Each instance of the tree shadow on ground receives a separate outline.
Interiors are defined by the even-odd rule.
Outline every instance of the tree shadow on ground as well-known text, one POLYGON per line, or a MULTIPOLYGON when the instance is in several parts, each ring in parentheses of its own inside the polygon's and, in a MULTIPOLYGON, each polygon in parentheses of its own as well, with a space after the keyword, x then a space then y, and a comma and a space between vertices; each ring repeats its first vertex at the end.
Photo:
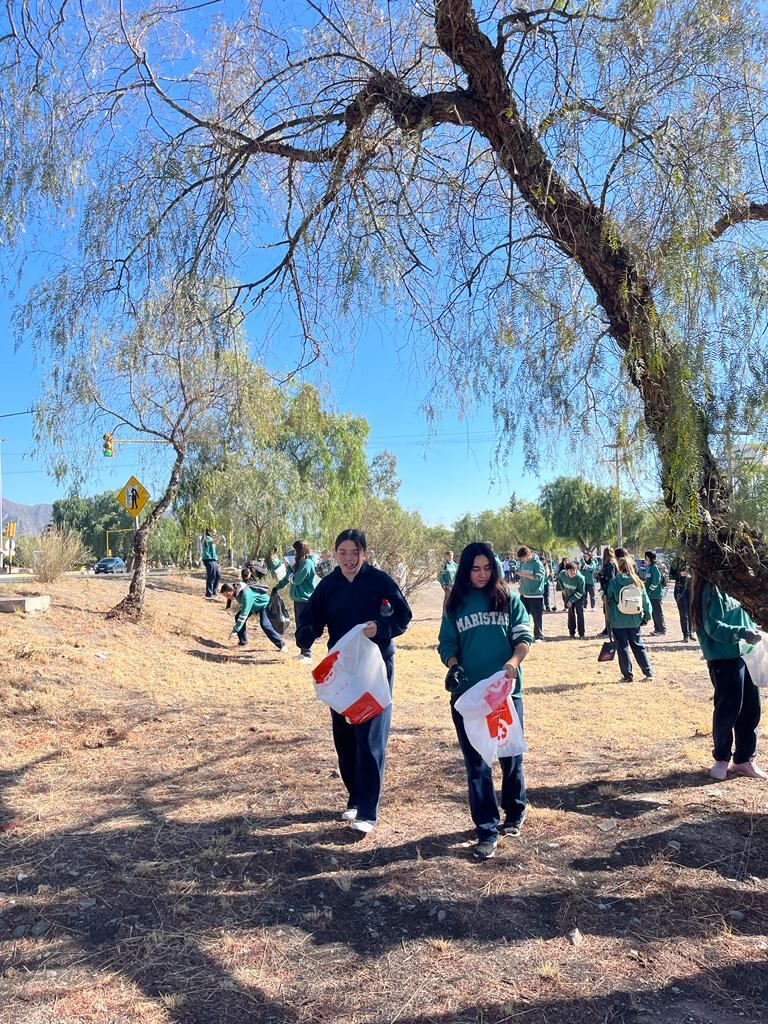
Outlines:
POLYGON ((200 660, 225 665, 254 665, 277 664, 282 661, 278 656, 266 657, 259 652, 254 650, 246 652, 241 648, 231 648, 229 653, 223 654, 193 649, 189 649, 184 653, 200 660))
POLYGON ((686 788, 701 788, 714 785, 714 781, 701 772, 674 771, 663 776, 647 777, 598 778, 578 785, 551 786, 547 787, 535 786, 527 788, 528 798, 533 805, 558 810, 564 810, 591 816, 627 818, 637 817, 666 804, 663 798, 657 801, 647 798, 635 801, 628 794, 651 794, 658 791, 661 798, 667 790, 686 788))

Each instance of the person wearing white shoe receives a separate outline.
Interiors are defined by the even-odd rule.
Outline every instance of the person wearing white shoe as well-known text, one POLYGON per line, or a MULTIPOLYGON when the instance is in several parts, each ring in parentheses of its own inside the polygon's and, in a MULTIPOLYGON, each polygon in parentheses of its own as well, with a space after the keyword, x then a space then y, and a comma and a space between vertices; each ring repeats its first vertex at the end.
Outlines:
MULTIPOLYGON (((394 678, 394 639, 405 631, 412 617, 411 609, 394 580, 386 573, 370 565, 367 560, 365 533, 352 529, 340 533, 335 542, 336 568, 319 582, 300 615, 295 641, 302 650, 308 650, 327 627, 329 649, 354 626, 365 623, 364 634, 377 645, 385 665, 390 688, 394 678)), ((342 714, 331 711, 334 742, 342 780, 349 794, 348 808, 343 817, 355 832, 369 833, 375 825, 381 793, 392 710, 391 704, 376 716, 359 725, 351 725, 342 714)))
MULTIPOLYGON (((292 544, 295 554, 295 561, 292 569, 287 572, 283 579, 275 585, 272 592, 274 593, 289 584, 289 597, 294 603, 294 617, 296 628, 298 629, 302 612, 315 589, 319 581, 316 570, 316 560, 307 542, 303 540, 297 540, 292 544)), ((301 650, 300 655, 300 661, 308 662, 312 660, 311 645, 301 650)))
POLYGON ((704 579, 696 570, 691 576, 690 591, 690 618, 707 665, 714 690, 713 729, 713 753, 714 763, 709 772, 713 780, 722 781, 729 775, 765 780, 768 776, 755 763, 757 733, 761 715, 760 694, 741 655, 743 643, 752 644, 759 642, 760 636, 755 623, 736 600, 704 579))

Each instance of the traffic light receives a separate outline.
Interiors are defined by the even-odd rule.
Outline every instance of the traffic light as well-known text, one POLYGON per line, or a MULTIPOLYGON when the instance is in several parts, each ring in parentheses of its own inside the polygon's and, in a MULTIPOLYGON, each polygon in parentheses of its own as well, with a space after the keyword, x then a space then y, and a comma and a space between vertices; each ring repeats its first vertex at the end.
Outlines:
POLYGON ((113 436, 110 432, 103 435, 103 456, 112 458, 113 454, 113 436))

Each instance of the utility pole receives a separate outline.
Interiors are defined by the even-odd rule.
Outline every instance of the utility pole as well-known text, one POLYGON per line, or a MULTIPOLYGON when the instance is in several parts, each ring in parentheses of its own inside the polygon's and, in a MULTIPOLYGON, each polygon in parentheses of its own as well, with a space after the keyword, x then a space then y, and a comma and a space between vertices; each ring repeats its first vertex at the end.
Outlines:
POLYGON ((623 548, 623 519, 622 498, 620 474, 620 469, 619 450, 624 447, 618 442, 611 444, 607 444, 602 447, 614 450, 614 458, 615 484, 616 487, 618 500, 618 521, 617 525, 618 541, 618 546, 623 548))

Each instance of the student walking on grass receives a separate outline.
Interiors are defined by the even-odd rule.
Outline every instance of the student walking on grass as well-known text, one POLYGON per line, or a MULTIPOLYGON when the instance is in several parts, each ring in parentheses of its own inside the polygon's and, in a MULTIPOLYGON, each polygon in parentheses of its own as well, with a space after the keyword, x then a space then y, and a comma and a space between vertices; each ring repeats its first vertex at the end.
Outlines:
POLYGON ((761 639, 755 623, 734 598, 707 582, 697 573, 692 573, 690 596, 691 622, 707 665, 713 688, 713 765, 708 774, 719 782, 725 780, 728 774, 763 780, 768 779, 768 774, 755 763, 758 728, 761 716, 760 694, 741 655, 741 643, 756 644, 761 639))
MULTIPOLYGON (((348 529, 339 534, 335 543, 336 568, 319 582, 303 609, 296 633, 296 643, 304 651, 327 629, 329 649, 357 624, 365 623, 364 635, 377 644, 384 662, 391 691, 394 679, 394 639, 405 631, 412 617, 411 609, 393 579, 386 573, 368 564, 366 535, 358 529, 348 529)), ((348 793, 347 805, 341 816, 355 832, 368 833, 375 827, 382 787, 392 710, 391 704, 378 715, 360 725, 351 725, 341 714, 331 710, 333 736, 341 777, 348 793)))
POLYGON ((515 710, 522 725, 523 717, 521 664, 533 642, 528 614, 518 595, 510 592, 501 577, 491 547, 482 543, 471 543, 462 551, 454 584, 441 623, 438 646, 440 658, 449 670, 445 684, 451 695, 451 714, 466 767, 470 809, 478 840, 473 854, 480 859, 494 857, 500 835, 519 835, 525 818, 526 798, 522 755, 511 758, 500 758, 502 776, 501 803, 505 818, 502 824, 491 769, 468 741, 461 714, 455 710, 455 701, 476 683, 503 670, 512 682, 511 694, 515 710))
POLYGON ((577 630, 580 639, 584 639, 585 634, 584 613, 585 582, 574 561, 566 561, 564 570, 558 575, 558 582, 566 604, 568 632, 571 638, 575 638, 577 630))
POLYGON ((523 605, 533 620, 533 626, 534 642, 543 642, 543 626, 544 588, 546 584, 546 577, 544 568, 538 556, 525 546, 521 546, 517 551, 517 556, 519 564, 518 573, 520 580, 520 597, 523 605))
POLYGON ((633 680, 633 666, 629 651, 631 649, 645 678, 653 679, 653 671, 640 632, 640 627, 650 620, 652 613, 651 603, 643 583, 637 573, 635 562, 631 555, 625 553, 618 561, 617 572, 609 584, 607 595, 610 629, 614 637, 622 678, 629 683, 633 680))
MULTIPOLYGON (((294 568, 288 572, 285 577, 273 587, 272 594, 289 584, 289 597, 294 603, 294 619, 297 630, 302 612, 315 589, 319 581, 316 572, 315 559, 306 541, 298 540, 292 544, 295 554, 294 568)), ((312 661, 311 645, 300 650, 300 661, 312 661)))
POLYGON ((645 552, 645 558, 648 564, 648 568, 645 581, 647 592, 651 602, 654 629, 652 635, 666 635, 666 626, 663 609, 663 598, 666 592, 666 584, 663 573, 657 563, 657 557, 655 552, 649 550, 645 552))
POLYGON ((244 646, 248 643, 247 630, 247 621, 251 616, 258 615, 261 628, 265 634, 279 651, 284 650, 286 646, 285 642, 272 625, 267 615, 266 609, 269 603, 269 593, 265 587, 256 587, 241 583, 234 585, 225 582, 220 589, 221 595, 227 599, 227 608, 231 603, 235 605, 235 621, 230 636, 236 635, 240 646, 244 646))

